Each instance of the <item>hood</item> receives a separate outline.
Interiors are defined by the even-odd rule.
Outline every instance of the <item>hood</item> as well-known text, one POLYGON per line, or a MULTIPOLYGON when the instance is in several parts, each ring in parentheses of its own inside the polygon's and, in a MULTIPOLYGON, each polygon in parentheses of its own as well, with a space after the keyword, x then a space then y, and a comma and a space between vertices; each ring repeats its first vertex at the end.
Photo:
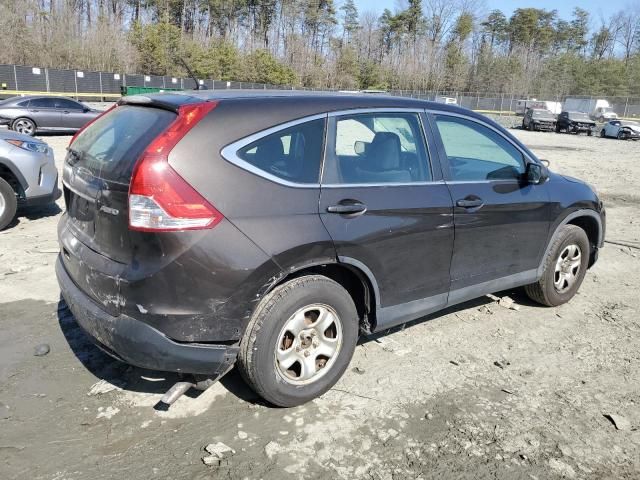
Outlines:
POLYGON ((547 115, 543 114, 538 114, 540 115, 533 115, 532 120, 547 121, 556 121, 556 118, 552 115, 551 114, 547 115))
POLYGON ((567 175, 561 174, 555 174, 558 176, 569 182, 573 183, 582 184, 586 184, 585 182, 581 180, 567 175))
POLYGON ((627 128, 632 130, 635 132, 640 133, 640 125, 622 125, 621 128, 627 128))
POLYGON ((27 142, 46 143, 40 139, 13 131, 9 130, 0 129, 0 140, 18 140, 27 142))

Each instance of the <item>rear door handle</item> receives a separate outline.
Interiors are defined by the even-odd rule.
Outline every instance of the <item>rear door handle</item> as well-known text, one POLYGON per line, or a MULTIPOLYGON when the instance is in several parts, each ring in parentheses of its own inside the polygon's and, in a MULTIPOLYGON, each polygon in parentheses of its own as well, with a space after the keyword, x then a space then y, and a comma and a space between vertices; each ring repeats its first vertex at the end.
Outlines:
POLYGON ((349 204, 340 204, 327 207, 327 212, 331 213, 346 214, 359 214, 366 212, 367 208, 365 204, 359 203, 351 203, 349 204))
POLYGON ((479 198, 464 198, 466 199, 461 199, 457 200, 456 204, 458 207, 467 208, 475 208, 482 207, 484 204, 483 200, 479 198))

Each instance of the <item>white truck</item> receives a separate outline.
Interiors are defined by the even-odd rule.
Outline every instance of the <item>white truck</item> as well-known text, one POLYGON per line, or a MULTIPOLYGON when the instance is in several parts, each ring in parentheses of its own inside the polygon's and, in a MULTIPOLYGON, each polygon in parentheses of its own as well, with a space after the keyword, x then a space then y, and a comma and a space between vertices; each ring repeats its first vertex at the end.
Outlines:
POLYGON ((452 97, 440 96, 436 96, 434 99, 435 102, 441 103, 449 105, 457 105, 458 103, 456 98, 452 97))
POLYGON ((516 102, 515 111, 516 115, 525 115, 527 108, 538 109, 543 109, 548 111, 555 115, 561 114, 562 109, 562 105, 560 102, 539 100, 534 98, 530 99, 521 99, 516 102))
POLYGON ((576 98, 568 97, 564 103, 564 111, 569 111, 582 112, 588 114, 591 119, 601 122, 607 122, 618 118, 618 116, 612 108, 607 100, 602 99, 580 98, 576 98))

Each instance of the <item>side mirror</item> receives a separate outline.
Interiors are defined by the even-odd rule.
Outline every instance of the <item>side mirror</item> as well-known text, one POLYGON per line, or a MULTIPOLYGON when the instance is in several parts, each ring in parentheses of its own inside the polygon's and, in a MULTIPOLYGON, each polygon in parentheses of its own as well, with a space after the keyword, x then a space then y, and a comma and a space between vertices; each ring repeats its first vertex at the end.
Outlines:
POLYGON ((365 152, 366 146, 366 142, 362 141, 355 141, 354 146, 354 150, 357 155, 363 155, 365 152))
POLYGON ((539 159, 542 164, 546 167, 548 168, 550 165, 550 161, 546 159, 539 159))
POLYGON ((548 172, 545 166, 534 163, 528 163, 526 170, 526 178, 528 183, 534 185, 538 185, 543 183, 547 180, 548 176, 548 172))
POLYGON ((83 112, 85 112, 86 113, 91 111, 91 108, 85 106, 84 108, 83 106, 83 112))

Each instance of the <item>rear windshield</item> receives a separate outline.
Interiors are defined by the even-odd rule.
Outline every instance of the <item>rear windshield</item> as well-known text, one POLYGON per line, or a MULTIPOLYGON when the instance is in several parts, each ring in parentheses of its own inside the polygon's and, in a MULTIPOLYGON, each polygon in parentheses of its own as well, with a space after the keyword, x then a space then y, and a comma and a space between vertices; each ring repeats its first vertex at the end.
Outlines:
POLYGON ((128 184, 136 161, 151 142, 155 138, 175 119, 176 115, 172 112, 156 108, 133 106, 124 105, 116 108, 93 123, 77 137, 70 147, 67 161, 79 167, 83 167, 90 171, 93 176, 107 180, 128 184))

